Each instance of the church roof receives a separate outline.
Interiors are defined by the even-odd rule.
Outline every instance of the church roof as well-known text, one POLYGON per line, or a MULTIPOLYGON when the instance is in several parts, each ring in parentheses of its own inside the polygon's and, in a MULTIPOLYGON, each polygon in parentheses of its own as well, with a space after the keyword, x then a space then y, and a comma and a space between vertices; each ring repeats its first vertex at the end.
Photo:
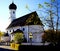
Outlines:
POLYGON ((8 33, 5 33, 4 36, 9 36, 8 33))
POLYGON ((36 12, 37 11, 30 13, 24 16, 18 18, 12 21, 8 27, 7 28, 7 29, 13 27, 19 26, 32 25, 43 25, 41 21, 36 12))
POLYGON ((17 31, 12 32, 12 34, 15 33, 23 33, 23 31, 19 29, 15 30, 17 31))

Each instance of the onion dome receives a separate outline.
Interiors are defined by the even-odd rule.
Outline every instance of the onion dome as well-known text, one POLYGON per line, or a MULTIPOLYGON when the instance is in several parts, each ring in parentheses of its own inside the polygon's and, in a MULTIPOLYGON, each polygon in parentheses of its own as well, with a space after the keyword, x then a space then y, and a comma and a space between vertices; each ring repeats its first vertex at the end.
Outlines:
POLYGON ((12 2, 13 3, 9 5, 9 9, 13 9, 16 10, 17 8, 17 6, 12 2))

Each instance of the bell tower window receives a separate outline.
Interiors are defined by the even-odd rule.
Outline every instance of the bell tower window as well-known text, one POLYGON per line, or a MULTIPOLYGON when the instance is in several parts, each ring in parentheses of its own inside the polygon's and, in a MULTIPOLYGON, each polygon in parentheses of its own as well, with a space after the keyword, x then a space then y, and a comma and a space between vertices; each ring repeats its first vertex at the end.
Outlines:
POLYGON ((14 10, 13 13, 14 14, 15 14, 14 10))

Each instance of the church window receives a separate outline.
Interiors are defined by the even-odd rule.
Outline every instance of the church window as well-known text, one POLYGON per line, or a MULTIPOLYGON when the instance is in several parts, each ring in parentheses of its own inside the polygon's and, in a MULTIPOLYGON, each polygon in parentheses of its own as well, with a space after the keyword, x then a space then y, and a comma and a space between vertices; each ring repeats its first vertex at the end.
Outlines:
POLYGON ((10 31, 11 33, 11 30, 10 31))
POLYGON ((26 28, 23 28, 23 32, 25 29, 26 28))

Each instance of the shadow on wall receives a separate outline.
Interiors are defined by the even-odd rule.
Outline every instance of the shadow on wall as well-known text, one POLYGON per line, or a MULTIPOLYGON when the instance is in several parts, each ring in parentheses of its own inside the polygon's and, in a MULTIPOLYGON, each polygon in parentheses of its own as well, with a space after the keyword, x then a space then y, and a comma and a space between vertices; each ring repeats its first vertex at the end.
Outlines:
POLYGON ((26 38, 24 36, 23 42, 27 42, 26 38))

